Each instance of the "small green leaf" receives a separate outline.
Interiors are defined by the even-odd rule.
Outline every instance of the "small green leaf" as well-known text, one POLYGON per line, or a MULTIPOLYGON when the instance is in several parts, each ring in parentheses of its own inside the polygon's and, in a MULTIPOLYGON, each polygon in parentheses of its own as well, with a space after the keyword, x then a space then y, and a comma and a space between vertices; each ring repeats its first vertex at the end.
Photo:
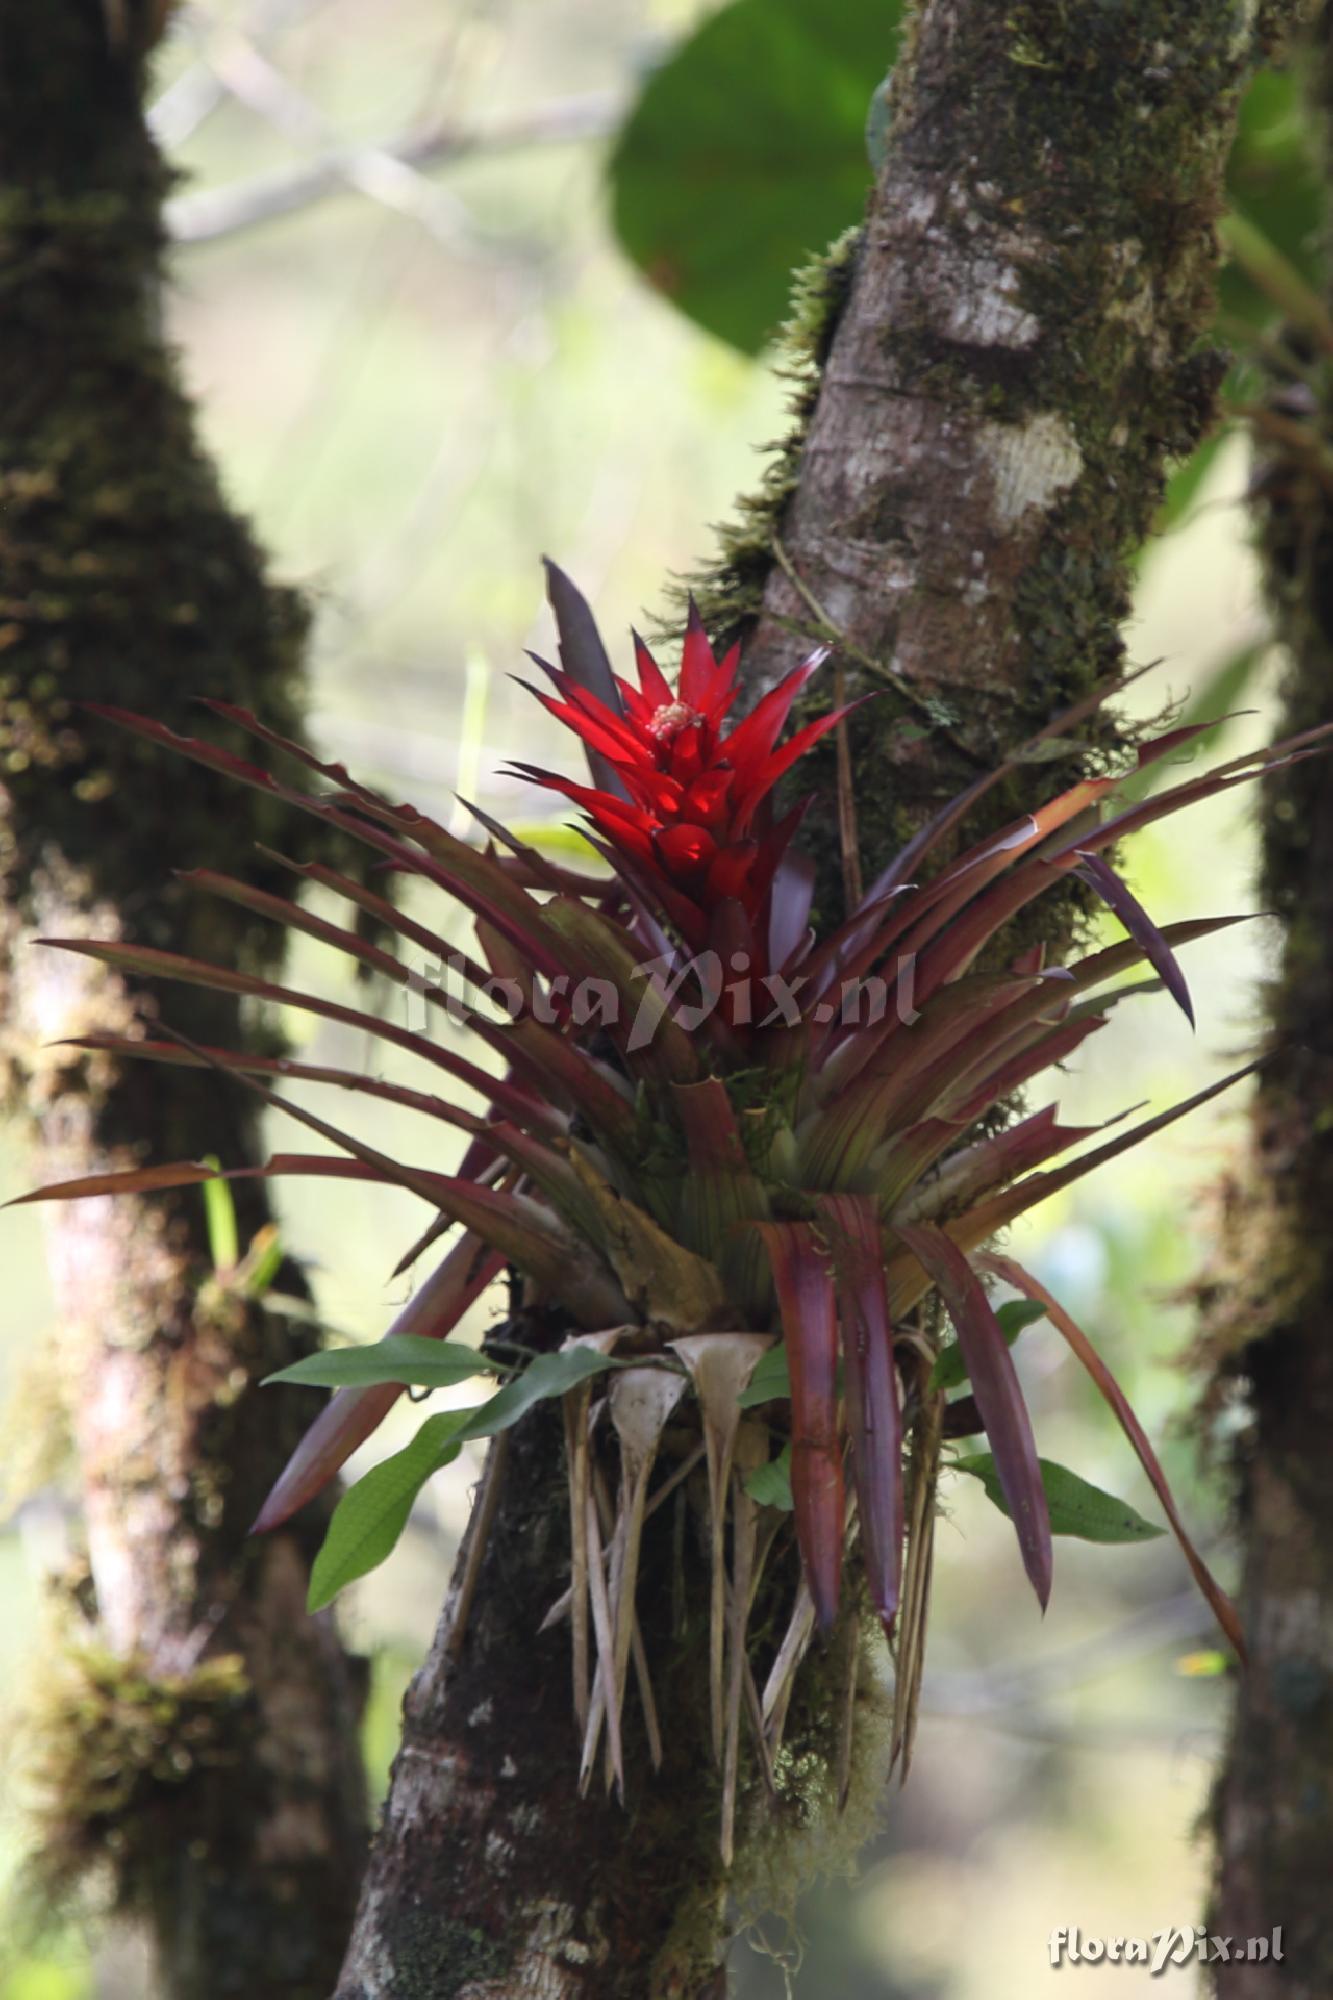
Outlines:
MULTIPOLYGON (((239 1241, 234 1201, 230 1185, 224 1178, 204 1180, 202 1188, 210 1256, 215 1274, 233 1270, 239 1259, 239 1241)), ((205 1156, 204 1163, 220 1175, 221 1163, 217 1156, 205 1156)))
POLYGON ((265 1378, 265 1383, 290 1383, 334 1388, 392 1383, 433 1388, 448 1387, 482 1373, 504 1372, 504 1365, 480 1350, 455 1341, 439 1341, 411 1335, 397 1335, 371 1345, 326 1351, 308 1356, 265 1378))
MULTIPOLYGON (((1144 1519, 1129 1503, 1098 1488, 1059 1463, 1042 1458, 1038 1461, 1049 1510, 1051 1532, 1099 1543, 1126 1543, 1156 1538, 1166 1532, 1144 1519)), ((953 1469, 977 1478, 1000 1511, 1008 1513, 991 1454, 985 1453, 953 1460, 953 1469)))
POLYGON ((349 1583, 379 1565, 391 1553, 406 1526, 415 1498, 428 1478, 459 1454, 458 1434, 472 1414, 470 1410, 442 1412, 425 1421, 410 1444, 369 1471, 342 1495, 311 1570, 307 1608, 313 1612, 325 1607, 349 1583))
MULTIPOLYGON (((508 1429, 537 1402, 564 1393, 587 1378, 620 1364, 587 1347, 572 1347, 538 1357, 485 1404, 437 1414, 422 1425, 410 1445, 372 1469, 342 1496, 312 1569, 308 1605, 313 1612, 328 1604, 343 1587, 387 1559, 406 1525, 415 1497, 428 1477, 455 1458, 463 1443, 508 1429)), ((499 1365, 457 1343, 431 1342, 407 1335, 371 1347, 309 1358, 317 1364, 371 1357, 390 1347, 455 1351, 470 1358, 470 1371, 499 1365)), ((397 1374, 337 1378, 337 1383, 404 1379, 401 1368, 397 1374)), ((408 1382, 422 1382, 426 1361, 406 1363, 408 1382)), ((304 1362, 269 1380, 312 1379, 295 1373, 304 1362)), ((447 1380, 463 1379, 456 1371, 447 1380)))
MULTIPOLYGON (((1044 1316, 1046 1309, 1037 1302, 1019 1299, 1010 1301, 997 1308, 995 1316, 1007 1344, 1011 1346, 1026 1327, 1044 1316)), ((959 1387, 968 1378, 961 1346, 956 1340, 945 1345, 937 1358, 929 1386, 932 1393, 959 1387)))
POLYGON ((756 1503, 792 1512, 794 1505, 791 1483, 792 1447, 789 1441, 777 1457, 748 1474, 744 1481, 745 1491, 756 1503))
POLYGON ((738 1398, 738 1406, 743 1409, 757 1406, 772 1401, 790 1398, 791 1388, 786 1348, 783 1342, 765 1352, 759 1361, 748 1385, 738 1398))
POLYGON ((1013 1299, 996 1308, 995 1317, 1008 1344, 1012 1345, 1020 1333, 1037 1320, 1045 1316, 1045 1309, 1039 1302, 1025 1299, 1013 1299))
POLYGON ((500 1389, 494 1397, 474 1411, 463 1413, 470 1419, 458 1434, 459 1441, 493 1435, 512 1426, 538 1401, 562 1395, 589 1377, 622 1365, 614 1359, 586 1346, 574 1346, 536 1357, 521 1373, 500 1389))

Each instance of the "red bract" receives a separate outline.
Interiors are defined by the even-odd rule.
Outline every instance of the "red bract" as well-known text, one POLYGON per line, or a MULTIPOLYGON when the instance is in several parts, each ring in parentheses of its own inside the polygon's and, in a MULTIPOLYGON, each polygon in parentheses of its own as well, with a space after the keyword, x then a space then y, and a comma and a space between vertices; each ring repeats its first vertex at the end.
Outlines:
POLYGON ((738 905, 750 932, 746 944, 758 969, 773 962, 769 932, 773 884, 803 807, 773 822, 770 799, 777 781, 848 712, 842 709, 809 723, 778 747, 796 699, 828 654, 820 647, 761 699, 749 715, 729 730, 724 726, 740 694, 738 645, 718 661, 692 603, 678 681, 674 691, 643 640, 635 637, 638 684, 597 671, 602 694, 589 681, 578 646, 562 645, 562 668, 538 661, 556 688, 555 697, 533 689, 545 708, 578 735, 606 782, 592 787, 525 763, 514 768, 548 789, 559 791, 583 808, 616 864, 658 901, 688 946, 700 951, 717 942, 717 915, 723 905, 738 905))

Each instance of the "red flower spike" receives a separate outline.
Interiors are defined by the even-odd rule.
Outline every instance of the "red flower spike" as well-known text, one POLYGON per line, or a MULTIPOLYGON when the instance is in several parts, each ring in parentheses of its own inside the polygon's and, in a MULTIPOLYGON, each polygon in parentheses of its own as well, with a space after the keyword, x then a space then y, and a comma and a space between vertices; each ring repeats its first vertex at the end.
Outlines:
MULTIPOLYGON (((723 733, 724 720, 739 697, 739 646, 717 661, 696 606, 691 603, 678 682, 674 690, 641 637, 633 635, 639 687, 615 677, 612 684, 620 707, 613 711, 589 683, 547 667, 559 699, 534 689, 545 708, 579 736, 593 763, 594 786, 585 786, 526 765, 519 771, 580 804, 617 859, 633 864, 675 922, 686 944, 695 949, 712 934, 712 914, 723 901, 739 903, 754 937, 766 943, 791 936, 792 926, 770 922, 772 885, 800 813, 776 824, 760 810, 781 775, 848 711, 842 710, 802 727, 783 748, 776 747, 796 700, 828 652, 821 647, 770 691, 730 733, 723 733), (604 788, 608 768, 620 791, 604 788)), ((762 949, 749 968, 756 979, 768 969, 762 949)), ((558 620, 567 607, 553 601, 558 620)))
POLYGON ((670 873, 680 879, 691 879, 712 860, 716 852, 716 843, 707 829, 681 822, 657 830, 656 839, 657 851, 670 873))
POLYGON ((633 633, 633 640, 642 696, 647 705, 647 711, 649 715, 659 707, 669 706, 674 698, 670 685, 662 674, 651 652, 638 634, 633 633))
POLYGON ((721 821, 726 809, 733 773, 726 768, 718 767, 699 776, 691 783, 681 798, 679 809, 683 817, 696 824, 709 826, 721 821))
POLYGON ((707 892, 711 900, 737 900, 746 905, 749 914, 747 893, 760 850, 759 842, 751 840, 742 842, 718 851, 708 874, 707 892))

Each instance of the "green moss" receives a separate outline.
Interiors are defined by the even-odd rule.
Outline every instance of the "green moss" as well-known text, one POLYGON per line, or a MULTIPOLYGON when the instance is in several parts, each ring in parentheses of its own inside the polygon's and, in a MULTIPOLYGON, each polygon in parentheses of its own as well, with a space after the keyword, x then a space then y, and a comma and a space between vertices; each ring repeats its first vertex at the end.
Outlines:
POLYGON ((859 1592, 852 1590, 832 1639, 808 1654, 796 1681, 783 1747, 776 1762, 777 1803, 769 1802, 753 1773, 735 1863, 728 1885, 738 1927, 746 1928, 772 1916, 794 1934, 798 1900, 815 1882, 853 1872, 859 1856, 883 1823, 892 1735, 892 1704, 886 1689, 886 1655, 879 1623, 868 1612, 859 1592), (851 1720, 852 1742, 847 1798, 838 1799, 839 1738, 843 1725, 849 1647, 860 1654, 851 1720))
MULTIPOLYGON (((716 529, 718 552, 713 561, 682 580, 672 595, 682 614, 687 595, 693 595, 714 642, 729 644, 741 637, 760 614, 765 586, 774 562, 773 537, 779 533, 785 509, 798 481, 805 437, 818 394, 820 375, 852 283, 862 232, 854 227, 793 275, 791 312, 778 335, 776 373, 791 385, 788 406, 792 421, 788 434, 773 444, 757 491, 737 498, 735 518, 716 529)), ((678 635, 682 620, 678 617, 666 622, 664 630, 678 635)))
POLYGON ((55 1488, 67 1473, 74 1450, 60 1376, 60 1364, 56 1339, 49 1333, 30 1346, 20 1360, 0 1404, 0 1524, 7 1523, 23 1502, 46 1488, 55 1488))
POLYGON ((254 1718, 245 1666, 235 1654, 209 1658, 182 1675, 154 1676, 141 1658, 122 1659, 94 1642, 69 1642, 43 1666, 42 1678, 30 1697, 25 1717, 24 1758, 34 1835, 32 1873, 27 1886, 48 1908, 63 1909, 93 1871, 111 1861, 114 1875, 113 1900, 122 1907, 136 1903, 162 1860, 160 1807, 170 1801, 173 1838, 190 1838, 179 1811, 180 1795, 204 1772, 240 1766, 254 1753, 254 1718))
POLYGON ((395 1939, 395 1990, 403 2000, 449 2000, 472 1981, 502 1979, 513 1957, 504 1944, 477 1928, 438 1914, 419 1906, 404 1915, 395 1939))

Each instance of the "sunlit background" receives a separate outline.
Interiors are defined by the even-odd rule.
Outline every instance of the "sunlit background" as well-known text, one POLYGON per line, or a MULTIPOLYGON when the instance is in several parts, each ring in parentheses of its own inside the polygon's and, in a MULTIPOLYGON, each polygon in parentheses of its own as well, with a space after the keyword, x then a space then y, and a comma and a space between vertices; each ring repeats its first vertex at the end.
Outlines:
MULTIPOLYGON (((782 392, 765 365, 702 331, 646 284, 615 242, 604 175, 608 145, 643 76, 702 11, 648 0, 223 0, 185 9, 159 66, 153 122, 179 174, 170 323, 210 447, 283 578, 301 585, 315 606, 310 728, 319 747, 447 819, 456 786, 510 819, 556 831, 549 804, 496 775, 514 754, 570 765, 570 747, 510 677, 548 637, 538 557, 556 555, 593 599, 612 645, 664 608, 663 580, 696 562, 782 422, 782 392), (417 167, 384 148, 428 129, 438 142, 417 167)), ((1207 1617, 1171 1539, 1112 1549, 1061 1541, 1053 1605, 1042 1622, 1025 1587, 1009 1527, 970 1481, 949 1483, 919 1753, 908 1790, 885 1796, 883 1833, 853 1882, 831 1884, 735 1954, 743 2000, 794 1993, 822 2000, 1016 2000, 1058 1976, 1060 1994, 1159 1992, 1143 1968, 1049 1967, 1048 1933, 1141 1935, 1197 1920, 1207 1859, 1195 1833, 1224 1724, 1225 1684, 1187 1669, 1213 1644, 1207 1617)), ((1189 1425, 1191 1312, 1178 1296, 1209 1256, 1210 1195, 1241 1128, 1238 1091, 1024 1223, 1020 1251, 1084 1322, 1132 1395, 1204 1546, 1229 1573, 1219 1490, 1200 1482, 1189 1425)), ((1262 625, 1242 503, 1246 456, 1237 442, 1217 456, 1189 511, 1144 564, 1129 650, 1163 662, 1135 693, 1144 711, 1199 698, 1262 625)), ((1121 1012, 1083 1055, 1060 1100, 1081 1121, 1168 1101, 1212 1079, 1251 1044, 1268 932, 1261 922, 1191 949, 1198 1037, 1162 996, 1121 1012)), ((366 1751, 383 1788, 402 1688, 427 1644, 480 1461, 466 1456, 427 1488, 399 1552, 343 1602, 348 1633, 377 1663, 366 1751)), ((387 1188, 313 1182, 281 1185, 283 1239, 309 1266, 322 1314, 341 1339, 377 1337, 406 1293, 385 1274, 419 1225, 412 1198, 387 1188)), ((1159 921, 1252 907, 1252 807, 1242 790, 1134 843, 1126 870, 1159 921)), ((1017 1349, 1043 1450, 1161 1518, 1130 1450, 1053 1332, 1037 1325, 1017 1349)), ((24 1497, 0 1534, 0 1662, 13 1711, 38 1667, 42 1579, 79 1528, 57 1485, 24 1497)), ((74 1928, 2 1975, 5 2000, 138 1999, 142 1969, 97 1931, 74 1928)), ((12 1386, 46 1338, 51 1312, 37 1219, 25 1210, 4 1217, 3 1367, 12 1386)), ((1261 672, 1226 740, 1233 754, 1267 729, 1272 688, 1261 672)), ((293 984, 347 985, 343 960, 302 939, 293 984)), ((297 1015, 283 1024, 302 1054, 335 1062, 341 1030, 297 1015)), ((405 1113, 359 1126, 375 1144, 424 1144, 405 1113)), ((7 1866, 23 1852, 22 1798, 8 1789, 0 1829, 7 1866)), ((403 1440, 414 1417, 404 1406, 364 1463, 403 1440)), ((10 1156, 1 1193, 20 1190, 24 1163, 10 1156)))

